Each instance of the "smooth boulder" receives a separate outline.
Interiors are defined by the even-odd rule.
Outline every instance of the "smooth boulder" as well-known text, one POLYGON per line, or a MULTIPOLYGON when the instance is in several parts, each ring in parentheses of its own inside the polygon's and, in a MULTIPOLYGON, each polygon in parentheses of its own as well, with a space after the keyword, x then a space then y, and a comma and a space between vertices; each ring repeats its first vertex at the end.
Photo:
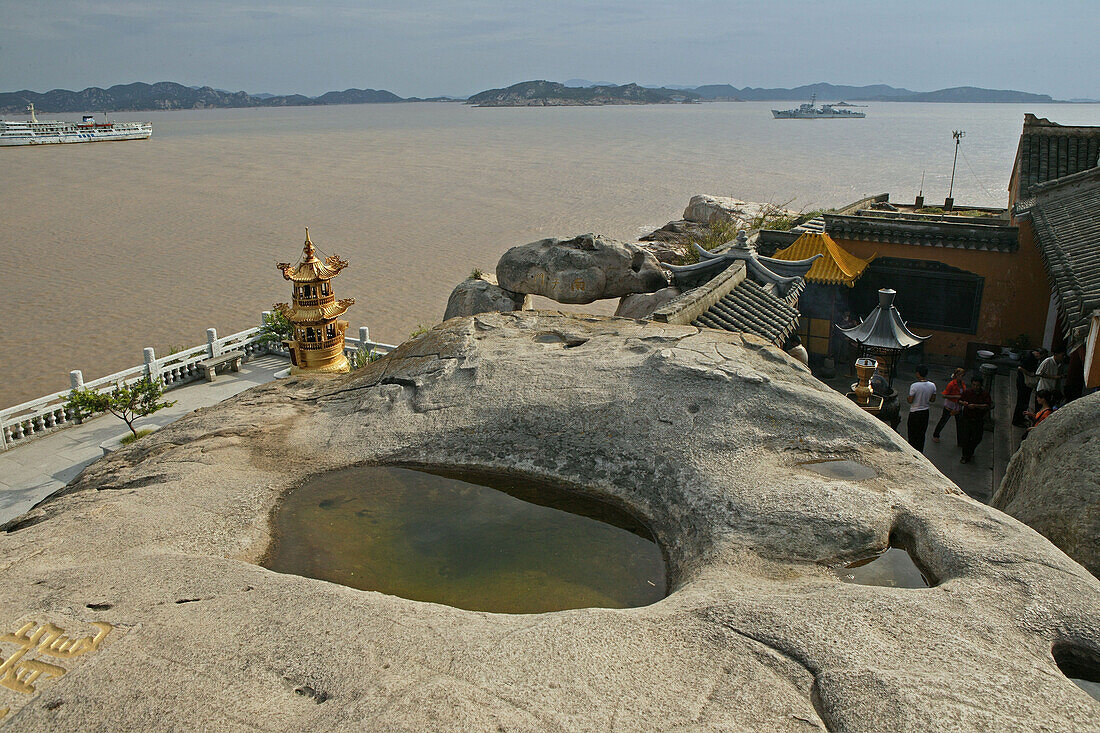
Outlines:
POLYGON ((510 312, 526 309, 529 305, 529 296, 508 291, 498 286, 493 275, 484 273, 474 277, 468 278, 455 287, 449 296, 443 320, 455 317, 469 316, 486 312, 510 312))
POLYGON ((1095 575, 1100 577, 1100 392, 1073 401, 1057 411, 1031 431, 1009 463, 1004 477, 991 501, 992 505, 1034 528, 1095 575))
POLYGON ((770 204, 744 201, 730 197, 707 195, 694 195, 684 211, 683 220, 690 222, 709 225, 717 223, 732 224, 745 229, 751 229, 766 216, 793 215, 798 213, 770 204))
POLYGON ((586 234, 570 239, 549 238, 511 248, 498 261, 496 273, 500 287, 513 292, 544 296, 561 303, 586 304, 602 299, 621 297, 633 293, 652 292, 668 286, 668 277, 653 255, 634 244, 621 242, 593 234, 586 234))

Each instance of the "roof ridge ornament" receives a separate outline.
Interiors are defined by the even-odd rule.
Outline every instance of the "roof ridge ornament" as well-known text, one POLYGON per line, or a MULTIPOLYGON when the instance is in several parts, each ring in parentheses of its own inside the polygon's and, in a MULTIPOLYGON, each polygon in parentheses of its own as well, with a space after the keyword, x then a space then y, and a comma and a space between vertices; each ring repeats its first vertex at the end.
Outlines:
POLYGON ((314 257, 314 246, 309 235, 309 228, 305 226, 305 240, 303 250, 305 257, 307 260, 314 257))

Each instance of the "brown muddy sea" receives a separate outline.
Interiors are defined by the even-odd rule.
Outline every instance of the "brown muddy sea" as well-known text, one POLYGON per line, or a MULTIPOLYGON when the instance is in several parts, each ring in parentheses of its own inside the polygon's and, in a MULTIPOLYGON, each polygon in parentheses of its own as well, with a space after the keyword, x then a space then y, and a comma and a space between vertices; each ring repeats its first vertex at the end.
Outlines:
MULTIPOLYGON (((259 323, 260 312, 290 294, 274 263, 297 257, 306 225, 320 249, 346 257, 352 265, 335 281, 338 296, 358 299, 348 314, 352 330, 367 324, 375 340, 398 343, 418 326, 440 320, 449 290, 475 266, 490 271, 504 249, 543 237, 595 232, 630 240, 679 216, 692 193, 713 193, 807 209, 844 204, 867 194, 889 192, 897 199, 911 199, 925 174, 924 193, 930 205, 946 195, 953 149, 951 130, 966 129, 955 184, 956 202, 1003 206, 1024 111, 1067 124, 1100 124, 1100 105, 982 105, 871 103, 865 120, 773 120, 768 109, 790 103, 722 103, 676 106, 477 109, 458 104, 421 103, 273 109, 119 113, 111 118, 152 120, 155 132, 149 141, 0 149, 0 252, 5 266, 0 325, 0 407, 68 387, 68 370, 81 369, 88 380, 141 362, 141 347, 152 346, 163 356, 173 346, 198 345, 211 325, 224 335, 259 323)), ((41 119, 79 119, 79 115, 48 115, 41 119)))

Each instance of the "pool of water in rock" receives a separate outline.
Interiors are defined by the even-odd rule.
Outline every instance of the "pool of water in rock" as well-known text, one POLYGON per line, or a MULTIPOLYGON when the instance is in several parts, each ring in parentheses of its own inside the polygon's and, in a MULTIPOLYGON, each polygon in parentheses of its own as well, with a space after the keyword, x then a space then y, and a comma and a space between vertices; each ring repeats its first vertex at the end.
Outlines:
POLYGON ((834 571, 842 581, 864 585, 907 588, 926 588, 930 586, 929 580, 922 572, 906 550, 896 547, 890 547, 885 552, 853 563, 834 571))
POLYGON ((648 605, 666 596, 666 568, 662 552, 644 525, 615 507, 543 482, 488 474, 452 473, 445 475, 403 468, 370 466, 345 469, 320 475, 288 493, 274 516, 274 543, 263 565, 275 571, 316 578, 357 588, 467 609, 507 613, 535 613, 582 607, 622 608, 648 605))

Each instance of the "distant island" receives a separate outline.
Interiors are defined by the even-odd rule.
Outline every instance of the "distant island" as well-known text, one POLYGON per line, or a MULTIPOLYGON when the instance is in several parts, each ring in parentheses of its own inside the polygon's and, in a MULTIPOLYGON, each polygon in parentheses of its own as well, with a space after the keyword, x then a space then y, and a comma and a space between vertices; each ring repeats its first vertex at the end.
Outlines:
MULTIPOLYGON (((738 88, 728 84, 706 85, 695 87, 594 83, 572 78, 565 84, 543 80, 525 81, 505 88, 485 90, 464 100, 467 104, 482 107, 620 105, 695 103, 706 101, 806 101, 814 94, 820 100, 987 103, 1058 103, 1049 95, 1009 90, 997 90, 965 86, 922 92, 885 85, 851 86, 820 83, 790 88, 738 88)), ((25 90, 0 93, 0 114, 24 113, 30 103, 40 112, 127 111, 302 106, 410 102, 462 102, 462 97, 403 98, 387 90, 355 89, 328 92, 319 96, 252 94, 243 91, 233 92, 205 86, 187 86, 173 82, 137 83, 107 87, 90 87, 80 91, 57 89, 42 93, 25 90)), ((1091 99, 1074 99, 1073 102, 1096 102, 1091 99)))
MULTIPOLYGON (((957 87, 928 92, 919 92, 885 85, 849 86, 820 83, 792 88, 737 88, 730 85, 705 85, 692 88, 678 87, 647 87, 634 84, 621 85, 591 84, 577 87, 539 80, 519 83, 503 89, 491 89, 467 98, 467 104, 486 107, 505 106, 564 106, 577 105, 689 103, 703 101, 779 101, 806 100, 815 94, 818 99, 831 99, 859 101, 1004 103, 1050 103, 1056 101, 1051 96, 1011 90, 996 90, 973 87, 957 87)), ((577 78, 571 82, 585 82, 577 78)))
POLYGON ((855 101, 931 102, 981 103, 1049 103, 1057 101, 1049 95, 1010 90, 997 90, 968 86, 947 88, 928 92, 915 92, 911 90, 884 85, 852 86, 818 83, 792 88, 737 88, 727 84, 698 86, 692 90, 705 99, 735 99, 747 101, 788 101, 807 100, 814 94, 819 100, 828 99, 855 101))
POLYGON ((663 88, 648 88, 633 84, 617 86, 598 85, 583 87, 569 87, 561 83, 540 80, 517 83, 506 88, 483 91, 468 98, 467 104, 480 107, 626 105, 653 104, 692 103, 702 100, 696 92, 663 88))
POLYGON ((139 83, 113 86, 107 89, 91 87, 78 92, 60 89, 39 93, 27 90, 0 93, 0 113, 23 113, 30 103, 42 112, 129 111, 221 108, 307 106, 344 104, 387 103, 421 100, 406 100, 386 90, 356 89, 329 92, 317 97, 298 95, 250 95, 245 92, 229 92, 208 87, 190 87, 171 82, 139 83))

